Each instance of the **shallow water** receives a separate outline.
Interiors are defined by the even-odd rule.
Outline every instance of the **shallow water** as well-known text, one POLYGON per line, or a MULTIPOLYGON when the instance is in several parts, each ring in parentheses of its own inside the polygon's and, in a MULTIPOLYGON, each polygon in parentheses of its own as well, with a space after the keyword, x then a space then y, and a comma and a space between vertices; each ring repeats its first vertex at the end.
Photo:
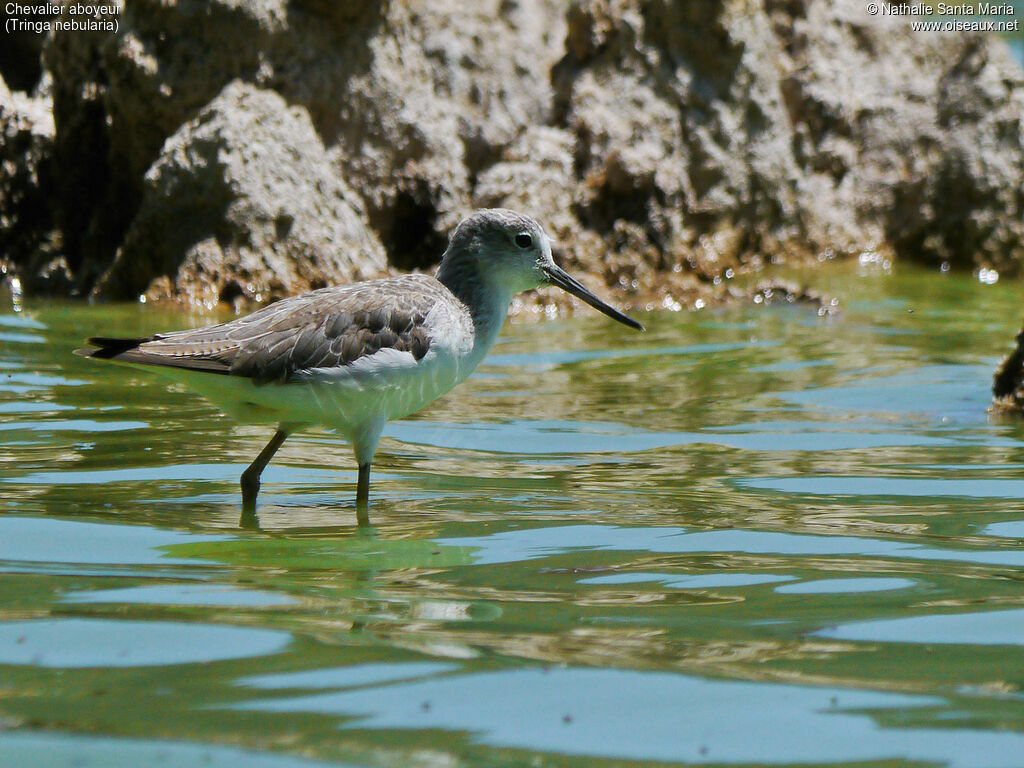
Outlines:
POLYGON ((31 303, 20 313, 0 314, 0 765, 446 766, 624 766, 649 762, 709 765, 943 765, 981 768, 1024 765, 1024 425, 987 415, 992 373, 1020 326, 1020 285, 900 269, 895 276, 847 265, 813 276, 842 301, 842 315, 821 319, 811 309, 746 307, 648 315, 642 337, 588 312, 558 323, 511 322, 499 347, 470 381, 417 417, 390 425, 371 481, 371 531, 354 526, 355 468, 347 447, 327 432, 292 437, 264 475, 258 530, 239 530, 237 476, 270 436, 265 428, 233 426, 202 400, 150 372, 75 358, 69 353, 89 333, 132 335, 211 320, 150 307, 31 303))

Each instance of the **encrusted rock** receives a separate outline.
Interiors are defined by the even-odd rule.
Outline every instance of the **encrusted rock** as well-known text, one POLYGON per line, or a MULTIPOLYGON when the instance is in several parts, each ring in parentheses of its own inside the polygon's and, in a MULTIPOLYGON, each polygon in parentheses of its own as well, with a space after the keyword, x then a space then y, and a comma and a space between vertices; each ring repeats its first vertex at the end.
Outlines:
POLYGON ((290 106, 276 93, 234 81, 193 119, 167 140, 158 160, 147 173, 141 206, 112 265, 97 285, 96 293, 107 296, 163 298, 181 296, 202 304, 244 299, 267 300, 337 282, 365 279, 386 268, 383 250, 377 238, 365 227, 360 202, 330 164, 304 107, 290 106))
POLYGON ((794 155, 800 167, 796 188, 801 208, 813 213, 815 239, 840 251, 870 250, 871 241, 888 247, 897 257, 967 268, 987 267, 1019 273, 1024 252, 1024 136, 1020 120, 1024 111, 1024 75, 997 34, 915 33, 905 17, 867 17, 860 3, 807 3, 804 12, 792 15, 777 27, 795 67, 782 81, 785 103, 793 125, 794 155))
MULTIPOLYGON (((303 258, 312 250, 281 245, 307 235, 272 237, 261 223, 251 246, 222 234, 247 231, 240 223, 250 187, 228 179, 232 205, 194 212, 209 234, 194 241, 177 234, 166 244, 144 240, 170 228, 171 216, 145 209, 174 178, 182 191, 215 190, 207 171, 165 154, 236 79, 301 110, 317 143, 314 178, 347 186, 349 207, 378 242, 363 274, 380 264, 381 247, 392 268, 426 268, 439 258, 454 222, 477 205, 502 205, 525 209, 547 223, 569 265, 601 278, 619 302, 644 307, 715 294, 725 274, 755 271, 769 262, 817 262, 818 255, 874 253, 963 267, 1018 271, 1024 255, 1024 77, 996 34, 914 32, 903 17, 869 16, 861 0, 700 0, 424 0, 420 3, 311 0, 112 0, 122 6, 117 34, 54 33, 43 58, 53 76, 55 217, 69 268, 79 283, 117 296, 140 291, 243 296, 260 283, 257 250, 267 244, 271 260, 303 258), (161 255, 149 268, 143 263, 151 246, 161 255)), ((353 265, 318 263, 307 280, 300 265, 277 263, 281 292, 355 275, 353 265)), ((224 112, 222 134, 241 147, 244 131, 224 112)), ((250 205, 256 222, 272 214, 262 198, 250 205)), ((251 160, 246 174, 273 173, 275 165, 251 160)), ((272 176, 252 190, 275 187, 272 176)))
MULTIPOLYGON (((4 28, 3 43, 0 47, 0 76, 12 91, 19 91, 30 94, 34 92, 43 78, 41 55, 46 36, 37 30, 44 29, 43 22, 48 16, 43 15, 35 17, 28 17, 21 19, 28 24, 4 28)), ((49 0, 19 0, 17 6, 40 8, 49 5, 49 0)), ((10 19, 13 8, 4 8, 8 13, 6 19, 10 19)))
POLYGON ((571 5, 567 54, 555 71, 558 119, 576 138, 577 169, 584 185, 577 209, 581 223, 614 243, 613 229, 622 220, 637 225, 659 252, 686 254, 691 268, 705 276, 773 260, 881 249, 915 260, 1018 269, 1024 250, 1024 154, 1020 120, 1024 98, 1021 72, 996 36, 914 33, 904 19, 868 16, 862 2, 766 2, 760 10, 727 0, 697 3, 578 0, 571 5))
POLYGON ((0 77, 0 253, 5 261, 22 265, 23 278, 29 289, 38 292, 67 292, 71 284, 46 266, 54 259, 59 245, 53 214, 51 175, 52 171, 54 130, 52 105, 46 97, 34 97, 19 91, 10 91, 0 77))

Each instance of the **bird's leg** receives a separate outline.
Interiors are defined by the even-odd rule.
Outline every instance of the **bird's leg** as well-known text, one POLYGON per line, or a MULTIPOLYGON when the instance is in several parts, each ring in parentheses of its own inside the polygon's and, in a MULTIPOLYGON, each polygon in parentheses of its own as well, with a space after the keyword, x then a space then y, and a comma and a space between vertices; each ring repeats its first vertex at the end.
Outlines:
POLYGON ((241 482, 243 517, 247 515, 254 515, 256 506, 256 499, 260 486, 260 477, 263 470, 288 437, 290 433, 279 427, 274 435, 265 447, 256 458, 241 475, 241 482))
POLYGON ((369 525, 368 507, 370 470, 371 466, 368 462, 359 465, 358 471, 357 492, 356 500, 357 522, 360 527, 364 527, 369 525))
POLYGON ((371 464, 385 424, 385 417, 378 416, 363 424, 355 433, 352 440, 355 457, 358 465, 358 477, 356 502, 357 522, 360 527, 369 527, 368 505, 369 495, 369 484, 371 464))

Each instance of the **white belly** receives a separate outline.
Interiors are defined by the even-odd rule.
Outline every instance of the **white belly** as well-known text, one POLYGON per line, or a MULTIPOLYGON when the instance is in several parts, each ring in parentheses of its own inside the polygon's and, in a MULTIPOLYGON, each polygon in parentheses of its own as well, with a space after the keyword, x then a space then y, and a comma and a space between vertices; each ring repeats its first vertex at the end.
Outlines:
POLYGON ((418 363, 409 353, 386 349, 339 369, 318 369, 301 374, 299 380, 286 383, 255 384, 247 378, 167 368, 160 370, 201 394, 234 419, 243 423, 270 423, 290 425, 319 425, 334 429, 349 437, 372 422, 404 417, 419 410, 453 388, 470 374, 478 362, 475 355, 458 355, 432 350, 418 363))

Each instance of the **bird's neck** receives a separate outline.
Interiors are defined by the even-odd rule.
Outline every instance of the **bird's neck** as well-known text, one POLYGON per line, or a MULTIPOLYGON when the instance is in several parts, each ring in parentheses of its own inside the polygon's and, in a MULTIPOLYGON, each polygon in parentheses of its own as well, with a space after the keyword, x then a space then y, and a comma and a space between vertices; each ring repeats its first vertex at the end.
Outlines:
POLYGON ((505 320, 514 291, 481 273, 477 261, 469 259, 458 260, 444 259, 435 278, 447 287, 452 293, 468 310, 474 326, 474 351, 482 357, 494 343, 505 320))

